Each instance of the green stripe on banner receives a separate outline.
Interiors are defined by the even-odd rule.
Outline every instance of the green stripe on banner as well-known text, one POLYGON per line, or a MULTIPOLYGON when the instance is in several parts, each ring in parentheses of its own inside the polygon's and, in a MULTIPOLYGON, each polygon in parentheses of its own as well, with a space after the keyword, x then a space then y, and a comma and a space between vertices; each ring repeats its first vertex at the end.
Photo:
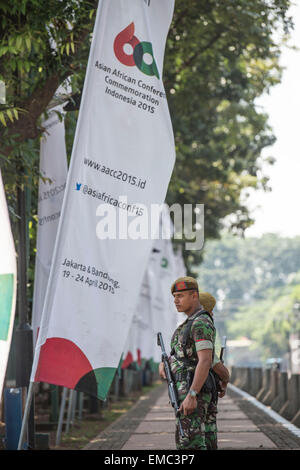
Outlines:
POLYGON ((7 340, 10 322, 13 297, 14 289, 14 274, 0 274, 0 340, 7 340))
POLYGON ((116 368, 106 367, 101 367, 103 368, 94 369, 94 373, 96 378, 97 384, 97 395, 99 399, 105 400, 115 375, 117 369, 116 368))

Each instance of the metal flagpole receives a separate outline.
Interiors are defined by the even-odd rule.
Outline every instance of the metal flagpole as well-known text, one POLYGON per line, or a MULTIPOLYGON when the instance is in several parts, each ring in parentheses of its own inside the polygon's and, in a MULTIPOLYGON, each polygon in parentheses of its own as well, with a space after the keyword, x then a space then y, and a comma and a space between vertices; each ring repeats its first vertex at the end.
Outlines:
POLYGON ((59 419, 56 437, 56 446, 60 445, 62 429, 63 424, 63 420, 65 409, 66 400, 67 396, 67 391, 68 391, 67 387, 64 387, 63 390, 62 399, 61 403, 59 419))
MULTIPOLYGON (((27 278, 27 246, 28 242, 26 216, 27 215, 26 206, 26 194, 19 184, 17 191, 18 207, 19 221, 18 226, 19 230, 18 253, 19 257, 18 262, 18 307, 19 323, 16 332, 16 351, 18 358, 16 369, 16 383, 17 387, 26 387, 27 391, 27 404, 30 400, 30 406, 27 412, 26 422, 24 424, 23 437, 28 424, 28 443, 31 448, 35 447, 34 443, 35 439, 34 422, 34 399, 33 401, 34 390, 30 382, 30 374, 33 358, 33 342, 32 329, 28 322, 27 278)), ((24 172, 23 168, 20 168, 20 172, 24 172)))
POLYGON ((73 426, 75 419, 76 408, 77 400, 77 392, 75 389, 74 392, 72 403, 71 420, 71 425, 73 426))
POLYGON ((19 439, 18 448, 17 450, 22 450, 24 442, 25 433, 30 411, 32 398, 33 398, 34 386, 34 382, 30 382, 29 384, 27 397, 26 398, 26 403, 24 413, 21 430, 19 439))
POLYGON ((82 419, 83 403, 83 392, 79 392, 79 410, 78 419, 80 420, 82 419))
POLYGON ((68 433, 70 428, 71 413, 72 409, 73 398, 74 390, 72 389, 70 389, 69 400, 68 407, 67 420, 66 429, 66 433, 68 433))

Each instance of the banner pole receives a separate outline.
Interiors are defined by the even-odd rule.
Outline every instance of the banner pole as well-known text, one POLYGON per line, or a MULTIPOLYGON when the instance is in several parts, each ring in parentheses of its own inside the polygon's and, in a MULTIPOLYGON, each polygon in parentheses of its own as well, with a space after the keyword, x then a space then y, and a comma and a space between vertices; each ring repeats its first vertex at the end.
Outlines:
POLYGON ((33 397, 34 387, 34 382, 30 382, 29 384, 28 391, 26 399, 26 403, 23 417, 21 430, 19 439, 18 448, 17 450, 22 450, 22 448, 24 443, 24 439, 27 423, 28 425, 28 420, 30 411, 31 403, 33 397))
POLYGON ((79 392, 79 406, 78 419, 80 420, 82 419, 83 403, 83 392, 79 392))
POLYGON ((63 390, 62 399, 61 403, 59 419, 57 431, 56 440, 56 446, 60 445, 62 429, 64 413, 65 411, 65 407, 67 395, 67 387, 64 387, 63 390))
POLYGON ((76 411, 77 399, 77 392, 75 389, 74 392, 72 402, 71 419, 71 424, 73 427, 75 420, 76 411))
POLYGON ((69 396, 68 408, 67 417, 66 431, 67 435, 69 433, 71 417, 72 408, 73 398, 74 390, 72 389, 70 389, 69 396))

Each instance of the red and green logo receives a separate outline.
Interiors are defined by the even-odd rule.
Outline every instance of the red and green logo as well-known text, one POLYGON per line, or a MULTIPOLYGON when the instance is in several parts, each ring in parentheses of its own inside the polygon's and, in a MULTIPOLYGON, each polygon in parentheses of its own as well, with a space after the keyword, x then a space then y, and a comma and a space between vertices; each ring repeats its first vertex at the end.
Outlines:
POLYGON ((159 79, 159 74, 157 66, 154 58, 152 46, 151 42, 141 41, 134 35, 134 24, 133 22, 117 35, 114 41, 114 52, 117 58, 123 65, 130 66, 136 66, 145 74, 151 76, 155 75, 159 79), (132 49, 132 53, 127 54, 124 50, 124 45, 129 45, 132 49), (144 61, 145 54, 152 57, 152 62, 149 64, 144 61))

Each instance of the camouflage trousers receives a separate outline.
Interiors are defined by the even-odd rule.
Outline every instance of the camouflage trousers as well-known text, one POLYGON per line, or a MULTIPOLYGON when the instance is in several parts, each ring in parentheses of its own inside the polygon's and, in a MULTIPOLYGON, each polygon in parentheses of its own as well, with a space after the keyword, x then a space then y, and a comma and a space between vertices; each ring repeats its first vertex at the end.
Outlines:
POLYGON ((197 407, 193 413, 186 416, 182 415, 179 419, 177 417, 175 439, 177 450, 193 449, 198 450, 217 450, 217 426, 216 422, 217 406, 212 400, 212 393, 202 393, 199 394, 197 401, 197 407), (178 421, 180 419, 184 433, 184 437, 180 437, 178 421))

